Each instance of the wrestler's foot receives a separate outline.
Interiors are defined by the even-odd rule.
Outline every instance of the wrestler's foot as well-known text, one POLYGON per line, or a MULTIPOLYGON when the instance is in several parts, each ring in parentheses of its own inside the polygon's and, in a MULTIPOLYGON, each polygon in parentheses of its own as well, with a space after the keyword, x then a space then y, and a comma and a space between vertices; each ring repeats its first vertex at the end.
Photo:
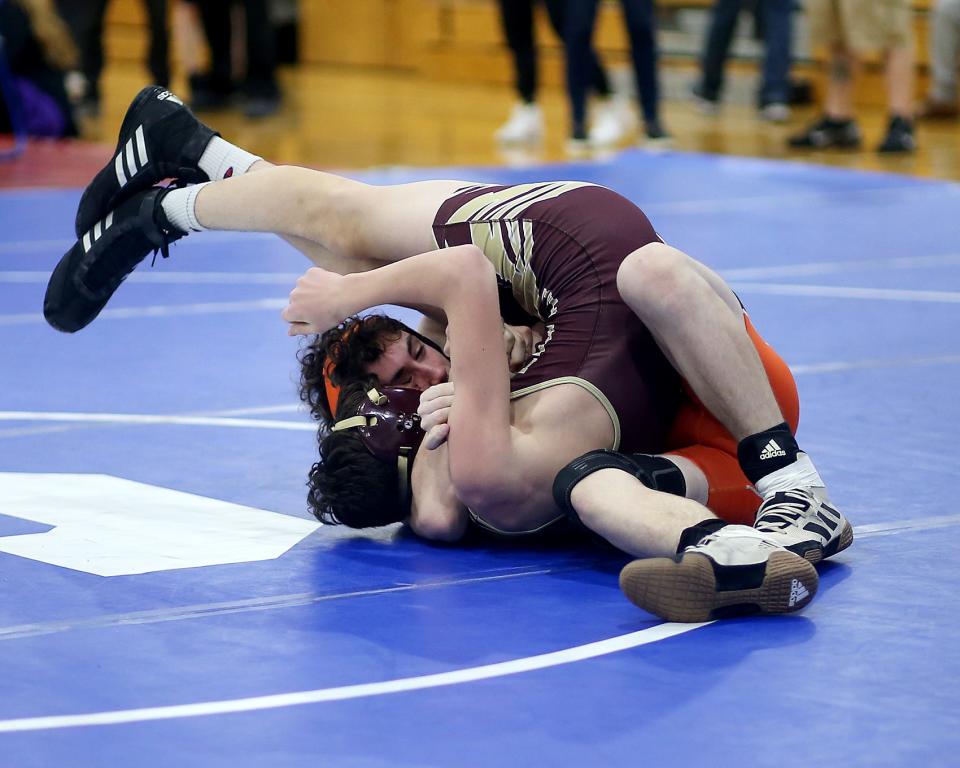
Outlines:
POLYGON ((762 503, 758 511, 754 528, 766 534, 789 550, 815 564, 849 547, 853 540, 853 528, 843 514, 827 501, 825 488, 799 488, 774 493, 762 503))
POLYGON ((170 224, 163 211, 161 201, 169 189, 155 188, 134 196, 106 215, 104 219, 95 223, 62 258, 51 275, 44 301, 44 316, 50 325, 60 331, 73 333, 88 325, 100 312, 123 281, 148 254, 161 251, 166 258, 168 245, 185 235, 170 224))
POLYGON ((782 614, 800 610, 812 600, 818 588, 818 575, 812 564, 781 546, 769 536, 747 526, 729 524, 688 547, 676 558, 657 558, 637 560, 625 566, 620 575, 620 588, 635 605, 668 621, 697 622, 757 613, 782 614))
POLYGON ((167 178, 174 178, 191 183, 209 181, 209 176, 198 168, 200 158, 211 139, 218 134, 199 121, 180 99, 166 89, 158 86, 148 86, 141 91, 131 104, 121 126, 118 143, 113 158, 94 178, 81 197, 75 224, 76 234, 79 239, 129 197, 167 178))

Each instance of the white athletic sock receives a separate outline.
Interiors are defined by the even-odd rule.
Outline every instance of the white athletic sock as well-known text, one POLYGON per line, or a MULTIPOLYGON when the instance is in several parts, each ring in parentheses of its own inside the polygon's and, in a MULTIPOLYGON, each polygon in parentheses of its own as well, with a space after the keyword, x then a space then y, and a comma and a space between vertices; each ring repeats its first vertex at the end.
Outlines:
POLYGON ((213 181, 228 178, 246 173, 252 164, 261 159, 260 157, 252 154, 226 141, 216 135, 208 144, 198 162, 198 166, 213 181))
POLYGON ((756 482, 755 486, 758 493, 764 499, 768 498, 775 492, 789 490, 800 487, 824 487, 825 485, 813 463, 805 453, 799 452, 795 462, 765 476, 756 482))
POLYGON ((186 233, 203 231, 208 229, 198 221, 195 211, 195 204, 196 198, 202 188, 210 182, 198 184, 173 190, 166 194, 161 203, 164 213, 171 224, 182 232, 186 233))

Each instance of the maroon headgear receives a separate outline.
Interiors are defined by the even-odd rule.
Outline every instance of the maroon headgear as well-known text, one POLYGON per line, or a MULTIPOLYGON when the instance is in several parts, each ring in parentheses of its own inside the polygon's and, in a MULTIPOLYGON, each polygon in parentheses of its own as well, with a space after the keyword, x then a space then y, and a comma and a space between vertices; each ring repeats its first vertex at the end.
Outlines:
POLYGON ((361 402, 355 415, 339 420, 332 426, 332 431, 355 429, 360 436, 365 448, 375 457, 387 463, 396 463, 398 468, 400 497, 406 502, 409 492, 409 480, 413 459, 425 435, 417 409, 419 405, 421 392, 413 388, 401 387, 383 387, 382 389, 372 388, 361 402))

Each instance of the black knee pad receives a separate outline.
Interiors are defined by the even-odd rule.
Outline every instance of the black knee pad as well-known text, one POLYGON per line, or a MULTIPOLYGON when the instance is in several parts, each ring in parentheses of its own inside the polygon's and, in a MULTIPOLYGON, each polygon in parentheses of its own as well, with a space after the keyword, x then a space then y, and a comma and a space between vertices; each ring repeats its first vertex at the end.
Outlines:
POLYGON ((651 489, 669 493, 684 497, 686 490, 685 480, 679 467, 671 461, 663 457, 644 454, 624 454, 604 449, 587 452, 571 462, 558 473, 553 484, 553 495, 556 505, 570 518, 579 522, 579 518, 571 505, 570 496, 574 487, 587 476, 601 469, 614 468, 627 472, 651 489))

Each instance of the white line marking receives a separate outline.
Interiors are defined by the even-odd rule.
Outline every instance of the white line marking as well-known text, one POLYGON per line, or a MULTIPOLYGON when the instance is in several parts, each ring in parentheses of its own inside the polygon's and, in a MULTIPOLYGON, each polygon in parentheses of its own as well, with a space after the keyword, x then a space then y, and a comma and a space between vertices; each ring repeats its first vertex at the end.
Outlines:
MULTIPOLYGON (((214 272, 176 272, 153 270, 149 271, 134 271, 126 282, 138 282, 154 284, 206 284, 223 285, 227 284, 252 285, 276 285, 293 286, 302 273, 246 273, 214 272)), ((31 284, 46 284, 50 277, 50 271, 29 270, 0 271, 0 283, 31 284)))
MULTIPOLYGON (((75 241, 72 237, 60 239, 28 240, 0 242, 0 255, 6 254, 19 256, 36 253, 47 255, 54 255, 57 250, 62 251, 70 247, 75 241)), ((276 236, 268 233, 218 231, 210 230, 204 233, 203 244, 207 245, 238 242, 263 241, 267 240, 286 249, 286 244, 276 236)), ((184 243, 179 247, 192 248, 196 246, 189 243, 184 243)), ((289 252, 294 253, 294 249, 290 245, 289 252)))
MULTIPOLYGON (((695 624, 665 623, 635 632, 559 651, 499 663, 423 676, 403 678, 387 681, 238 699, 70 715, 10 719, 0 722, 0 733, 151 721, 261 710, 398 693, 463 683, 521 673, 594 658, 666 639, 709 625, 714 622, 695 624)), ((960 514, 904 521, 856 527, 857 536, 886 535, 904 531, 919 530, 960 524, 960 514)))
POLYGON ((849 361, 841 361, 802 365, 791 365, 790 370, 795 375, 801 375, 827 373, 863 369, 892 367, 896 368, 913 365, 931 365, 960 363, 960 355, 944 355, 938 356, 903 358, 892 358, 884 359, 880 358, 849 361))
MULTIPOLYGON (((275 311, 282 310, 287 304, 287 299, 269 299, 229 302, 212 302, 182 305, 159 305, 112 309, 107 309, 100 313, 98 320, 109 320, 154 317, 172 317, 268 310, 275 311)), ((23 313, 21 314, 0 315, 0 326, 7 326, 46 323, 41 313, 23 313)))
POLYGON ((773 283, 749 283, 735 282, 730 285, 736 291, 742 293, 838 298, 845 299, 917 302, 960 303, 960 291, 944 291, 893 289, 845 286, 814 285, 773 283))
POLYGON ((862 525, 855 527, 855 535, 861 538, 866 537, 891 535, 903 532, 934 529, 953 526, 960 523, 960 514, 934 516, 910 520, 862 525))
POLYGON ((887 270, 896 269, 915 269, 925 267, 953 266, 960 263, 960 254, 946 254, 941 255, 836 261, 812 262, 774 266, 766 266, 723 269, 717 271, 727 280, 747 280, 771 277, 792 277, 830 274, 877 269, 887 270))
POLYGON ((836 208, 838 202, 867 201, 878 204, 903 202, 918 203, 925 199, 932 199, 942 203, 946 197, 960 196, 960 185, 953 183, 916 185, 865 189, 852 189, 780 195, 749 196, 732 198, 677 201, 670 202, 640 201, 639 205, 647 214, 664 215, 694 214, 772 210, 782 211, 785 204, 836 208))
POLYGON ((58 412, 30 412, 0 411, 0 421, 44 421, 146 425, 171 425, 204 426, 236 428, 273 429, 291 431, 316 431, 316 424, 290 421, 192 416, 94 413, 58 412))
POLYGON ((13 719, 0 722, 0 733, 150 721, 252 711, 397 693, 458 684, 522 673, 585 660, 637 647, 683 634, 714 622, 695 624, 664 623, 635 632, 550 653, 481 666, 428 675, 396 679, 387 681, 238 699, 73 715, 13 719))
POLYGON ((527 570, 511 568, 514 572, 410 584, 399 584, 391 587, 377 588, 330 594, 305 593, 281 595, 264 598, 251 598, 215 603, 188 605, 171 608, 98 616, 93 618, 21 625, 0 628, 0 640, 14 640, 75 630, 100 629, 115 626, 126 626, 185 620, 255 611, 302 606, 323 602, 420 590, 506 580, 530 576, 539 576, 576 570, 580 570, 584 567, 575 565, 527 570))

